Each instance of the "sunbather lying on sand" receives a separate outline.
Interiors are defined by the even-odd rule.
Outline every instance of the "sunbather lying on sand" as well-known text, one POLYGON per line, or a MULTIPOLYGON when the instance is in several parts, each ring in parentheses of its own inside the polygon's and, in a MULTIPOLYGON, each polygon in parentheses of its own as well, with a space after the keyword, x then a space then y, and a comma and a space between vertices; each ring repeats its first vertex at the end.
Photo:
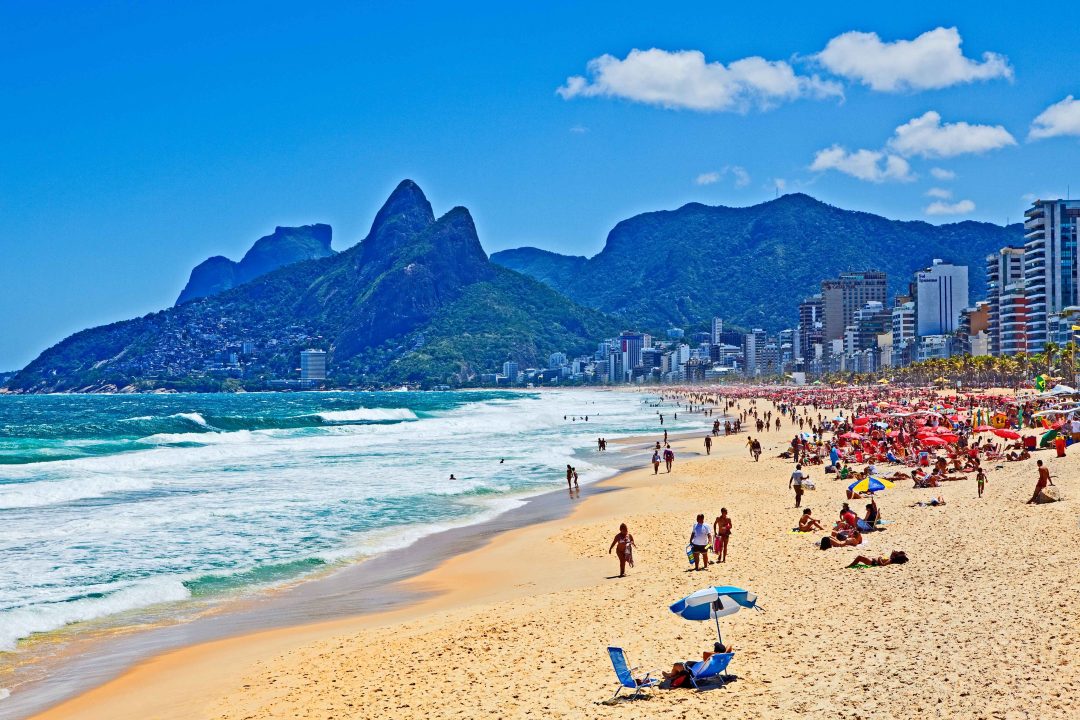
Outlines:
POLYGON ((908 557, 904 551, 892 551, 888 557, 882 556, 875 558, 871 558, 861 555, 858 556, 846 567, 851 568, 861 565, 873 567, 878 567, 893 564, 902 564, 908 562, 908 557))
POLYGON ((942 496, 937 496, 939 497, 933 499, 928 502, 924 502, 920 501, 910 506, 912 507, 929 507, 944 506, 946 503, 942 496))
POLYGON ((832 548, 849 546, 853 547, 862 543, 862 534, 856 529, 849 533, 845 532, 838 533, 837 537, 827 536, 822 538, 819 545, 820 549, 825 550, 832 548))

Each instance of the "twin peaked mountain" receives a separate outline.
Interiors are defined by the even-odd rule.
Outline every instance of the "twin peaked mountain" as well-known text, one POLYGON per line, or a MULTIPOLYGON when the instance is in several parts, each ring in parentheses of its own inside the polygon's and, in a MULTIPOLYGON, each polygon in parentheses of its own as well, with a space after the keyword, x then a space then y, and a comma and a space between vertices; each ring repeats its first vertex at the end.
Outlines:
POLYGON ((6 385, 15 392, 175 388, 212 389, 241 385, 260 387, 269 379, 295 378, 299 352, 309 346, 328 349, 333 383, 371 385, 406 381, 464 383, 510 359, 524 366, 544 366, 550 352, 591 353, 597 341, 627 327, 660 333, 671 325, 705 328, 713 314, 738 325, 776 330, 793 323, 796 303, 816 290, 821 280, 845 270, 871 268, 887 271, 893 293, 903 289, 912 272, 938 257, 970 266, 972 288, 982 288, 986 255, 1007 244, 1022 242, 1022 227, 970 222, 934 226, 923 222, 902 222, 833 207, 798 193, 746 208, 714 207, 693 203, 676 210, 648 213, 618 223, 601 253, 587 260, 525 247, 486 256, 468 211, 458 206, 437 219, 418 185, 403 180, 379 211, 366 238, 344 252, 331 251, 329 225, 283 228, 257 242, 240 263, 214 257, 197 267, 175 307, 140 318, 82 331, 46 351, 6 385), (231 355, 240 354, 241 378, 231 355))
POLYGON ((145 317, 82 331, 46 351, 8 382, 8 390, 27 392, 171 388, 208 390, 228 386, 229 348, 240 349, 246 376, 231 381, 256 386, 268 379, 295 378, 299 352, 310 346, 329 350, 332 379, 337 383, 366 385, 406 381, 463 382, 480 372, 490 371, 509 358, 528 366, 543 361, 554 351, 578 352, 595 347, 595 339, 617 330, 610 320, 598 313, 581 307, 539 282, 491 263, 479 242, 470 212, 458 206, 436 220, 426 196, 413 181, 402 181, 379 211, 365 240, 343 252, 288 264, 233 288, 188 301, 145 317))

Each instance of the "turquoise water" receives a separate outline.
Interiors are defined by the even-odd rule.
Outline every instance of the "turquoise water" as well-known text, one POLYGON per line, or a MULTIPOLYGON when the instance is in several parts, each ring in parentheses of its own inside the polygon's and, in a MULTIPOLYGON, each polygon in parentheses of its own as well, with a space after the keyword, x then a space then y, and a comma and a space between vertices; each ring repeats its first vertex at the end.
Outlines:
MULTIPOLYGON (((565 464, 575 464, 584 483, 613 474, 603 455, 593 452, 596 438, 657 431, 656 396, 594 391, 458 393, 299 393, 226 395, 0 396, 0 621, 0 650, 14 650, 22 639, 77 623, 198 600, 205 601, 296 579, 329 566, 403 546, 440 529, 478 521, 520 503, 524 497, 564 486, 565 464)), ((702 424, 685 417, 676 423, 669 413, 665 427, 673 431, 702 424)))

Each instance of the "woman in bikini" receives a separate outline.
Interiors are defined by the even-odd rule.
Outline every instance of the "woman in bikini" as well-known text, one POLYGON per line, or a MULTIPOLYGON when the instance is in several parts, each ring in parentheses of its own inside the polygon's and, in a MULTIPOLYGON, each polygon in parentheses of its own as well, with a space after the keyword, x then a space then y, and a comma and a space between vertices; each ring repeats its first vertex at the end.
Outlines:
POLYGON ((866 556, 860 555, 855 558, 850 565, 845 567, 852 568, 861 565, 873 567, 877 567, 886 566, 892 564, 902 564, 908 562, 908 557, 904 551, 892 551, 888 557, 883 556, 876 558, 870 558, 866 556))
POLYGON ((726 558, 728 543, 732 527, 731 519, 728 517, 726 508, 721 508, 721 514, 714 521, 713 529, 715 538, 714 547, 718 557, 717 562, 725 562, 726 558))
POLYGON ((620 525, 619 532, 615 537, 612 543, 609 547, 609 555, 614 548, 619 561, 620 571, 619 577, 625 577, 625 571, 627 563, 633 568, 632 550, 634 543, 633 536, 629 533, 627 525, 624 523, 620 525))

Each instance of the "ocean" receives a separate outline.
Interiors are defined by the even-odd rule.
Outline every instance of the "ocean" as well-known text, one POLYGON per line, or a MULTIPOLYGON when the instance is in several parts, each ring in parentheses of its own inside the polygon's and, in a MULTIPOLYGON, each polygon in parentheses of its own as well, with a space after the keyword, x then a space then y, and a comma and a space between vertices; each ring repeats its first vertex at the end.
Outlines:
POLYGON ((439 392, 0 396, 0 617, 0 663, 13 662, 30 646, 56 632, 74 633, 174 618, 226 599, 299 580, 351 562, 406 546, 426 534, 481 521, 520 504, 528 497, 565 487, 565 465, 574 464, 584 485, 614 474, 617 466, 615 448, 606 456, 595 452, 596 437, 616 438, 657 432, 659 410, 670 432, 703 428, 701 416, 673 419, 674 406, 658 406, 660 397, 644 393, 564 390, 439 392))

